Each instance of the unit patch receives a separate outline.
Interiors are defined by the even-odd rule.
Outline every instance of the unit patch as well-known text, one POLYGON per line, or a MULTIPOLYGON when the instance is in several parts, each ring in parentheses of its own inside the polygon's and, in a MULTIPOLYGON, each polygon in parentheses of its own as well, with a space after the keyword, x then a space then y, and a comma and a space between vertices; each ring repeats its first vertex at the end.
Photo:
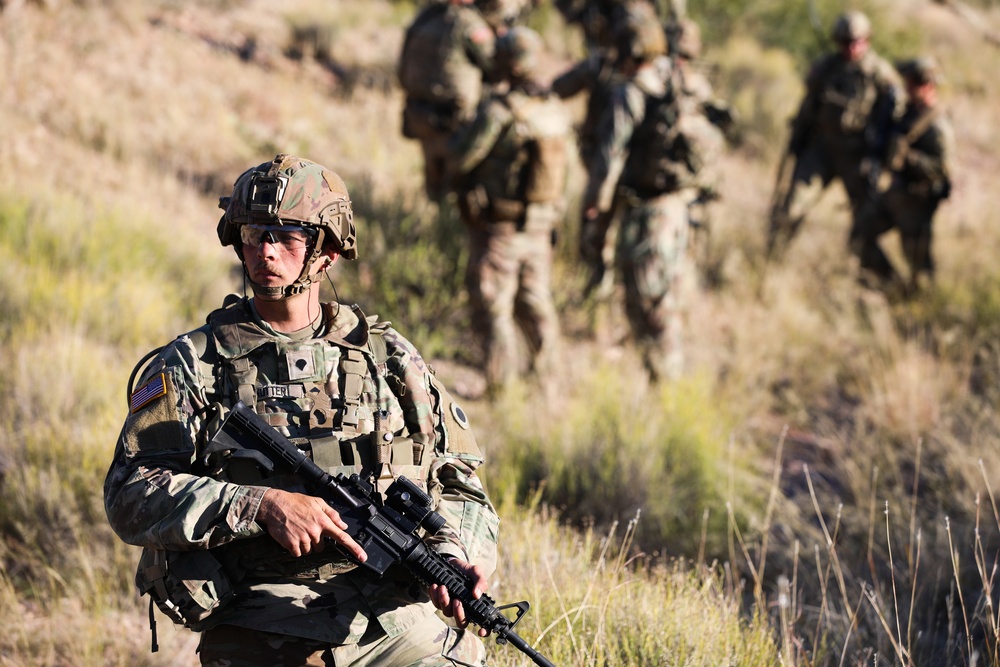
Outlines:
POLYGON ((130 412, 134 414, 143 407, 152 401, 167 394, 167 387, 164 374, 160 373, 153 378, 145 385, 133 393, 130 399, 130 412))
POLYGON ((454 417, 456 422, 462 429, 467 430, 470 428, 468 417, 462 409, 456 402, 451 402, 450 409, 454 417))

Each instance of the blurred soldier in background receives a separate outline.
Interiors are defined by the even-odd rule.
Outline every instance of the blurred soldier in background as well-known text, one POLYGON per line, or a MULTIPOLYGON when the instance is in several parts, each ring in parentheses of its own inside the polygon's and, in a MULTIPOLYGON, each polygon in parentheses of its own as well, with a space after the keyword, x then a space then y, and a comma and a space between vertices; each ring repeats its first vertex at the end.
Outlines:
POLYGON ((541 0, 475 0, 475 4, 480 10, 487 21, 494 29, 498 36, 502 36, 506 30, 525 21, 532 10, 538 6, 541 0))
POLYGON ((434 0, 419 12, 406 31, 397 73, 406 97, 403 115, 403 134, 408 138, 419 140, 424 154, 425 189, 429 199, 436 202, 447 193, 444 181, 447 156, 447 142, 450 135, 473 116, 482 96, 484 80, 492 80, 495 34, 472 0, 434 0))
POLYGON ((659 23, 624 21, 616 33, 617 68, 623 82, 613 88, 610 104, 597 125, 599 142, 588 172, 588 183, 583 197, 584 237, 592 240, 596 249, 603 245, 602 213, 606 213, 617 198, 622 208, 615 253, 615 268, 624 285, 626 314, 642 352, 643 360, 652 380, 677 377, 683 370, 683 311, 679 286, 688 240, 688 205, 701 191, 715 189, 708 166, 716 160, 724 142, 721 134, 704 116, 683 102, 671 79, 665 32, 659 23))
POLYGON ((905 85, 907 96, 907 105, 903 116, 892 130, 887 159, 887 168, 883 181, 887 189, 864 207, 851 233, 851 247, 860 260, 861 278, 866 281, 871 278, 885 289, 903 288, 903 292, 914 293, 923 279, 933 280, 934 266, 931 250, 933 218, 940 202, 949 196, 951 189, 951 163, 954 151, 954 139, 951 125, 938 106, 937 95, 940 73, 936 61, 928 56, 901 62, 897 66, 905 85), (879 245, 878 238, 893 227, 899 230, 903 251, 909 270, 909 280, 905 285, 879 245))
POLYGON ((320 302, 320 283, 337 260, 357 258, 356 230, 347 189, 338 174, 310 161, 282 154, 243 173, 220 205, 225 211, 217 230, 222 245, 234 247, 253 292, 252 298, 232 296, 202 326, 146 356, 134 374, 152 357, 135 392, 130 390, 130 406, 104 486, 105 507, 112 527, 124 542, 144 547, 135 582, 172 619, 202 633, 198 649, 201 664, 216 667, 296 665, 426 665, 483 664, 485 649, 473 633, 451 629, 436 615, 435 606, 464 626, 464 609, 440 587, 423 588, 397 570, 377 579, 355 563, 367 557, 338 512, 323 499, 309 494, 301 481, 214 446, 212 440, 230 409, 241 400, 302 449, 327 473, 358 474, 381 493, 400 474, 433 492, 447 527, 426 541, 431 549, 454 560, 482 592, 495 565, 497 518, 475 472, 483 460, 464 414, 426 365, 418 351, 390 325, 365 316, 357 306, 320 302))
MULTIPOLYGON (((561 98, 566 99, 582 93, 587 94, 587 104, 583 119, 577 129, 577 142, 581 161, 586 169, 593 162, 599 141, 596 131, 598 122, 610 104, 611 91, 622 82, 615 66, 617 58, 614 42, 611 35, 618 26, 628 21, 638 25, 645 24, 654 25, 659 23, 654 6, 645 0, 635 0, 628 2, 606 0, 602 2, 592 1, 577 3, 574 9, 580 17, 579 21, 594 43, 589 55, 553 80, 550 88, 561 98)), ((590 274, 586 288, 587 293, 599 287, 601 292, 610 290, 610 276, 606 272, 609 250, 604 245, 607 229, 611 226, 617 207, 613 204, 600 214, 600 220, 583 225, 582 231, 597 234, 590 238, 581 233, 580 252, 590 274)))
POLYGON ((542 91, 534 78, 543 40, 527 27, 513 27, 497 43, 497 67, 509 82, 509 92, 495 92, 483 102, 473 122, 455 134, 450 144, 455 160, 453 171, 460 209, 468 230, 469 252, 466 282, 473 311, 474 326, 483 343, 486 360, 486 377, 491 393, 507 385, 520 373, 518 327, 524 332, 532 355, 532 367, 541 379, 555 371, 560 325, 550 289, 555 226, 563 219, 570 122, 561 102, 542 91))
POLYGON ((727 136, 733 131, 734 118, 732 110, 727 102, 717 97, 710 82, 702 70, 698 67, 697 62, 701 55, 702 47, 701 28, 694 20, 684 18, 677 21, 672 29, 668 26, 668 47, 673 65, 672 73, 675 83, 684 97, 688 99, 715 125, 727 136))
POLYGON ((884 158, 889 127, 902 113, 902 95, 898 77, 894 69, 870 48, 871 27, 868 18, 859 11, 843 13, 837 20, 831 34, 839 49, 815 62, 806 81, 806 93, 793 124, 787 152, 782 161, 773 198, 767 242, 768 258, 780 258, 798 230, 807 214, 832 180, 840 179, 846 191, 854 219, 871 194, 871 183, 877 176, 884 158))

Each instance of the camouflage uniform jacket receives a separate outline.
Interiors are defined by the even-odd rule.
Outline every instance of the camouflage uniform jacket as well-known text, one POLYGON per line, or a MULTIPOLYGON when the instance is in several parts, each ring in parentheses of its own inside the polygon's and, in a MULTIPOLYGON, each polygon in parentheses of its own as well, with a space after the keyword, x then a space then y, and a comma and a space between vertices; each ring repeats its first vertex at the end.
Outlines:
POLYGON ((475 6, 451 4, 445 0, 439 0, 431 3, 419 13, 407 30, 398 67, 398 77, 408 98, 425 103, 450 107, 461 116, 471 115, 481 99, 483 80, 491 81, 494 73, 495 33, 475 6))
POLYGON ((584 208, 595 206, 601 211, 609 210, 629 155, 629 147, 634 134, 645 118, 648 96, 661 97, 668 93, 667 82, 669 62, 665 57, 656 62, 641 67, 635 77, 620 83, 613 89, 610 102, 597 125, 598 144, 592 160, 588 167, 588 180, 583 199, 584 208))
MULTIPOLYGON (((463 412, 435 379, 414 347, 387 324, 364 318, 357 309, 324 303, 318 329, 284 335, 273 330, 257 316, 250 300, 233 299, 209 316, 208 324, 173 341, 156 356, 145 371, 122 430, 105 483, 105 506, 111 525, 125 542, 145 547, 145 553, 215 555, 232 585, 234 596, 202 622, 188 624, 198 631, 223 623, 339 644, 356 643, 373 619, 392 637, 433 609, 425 592, 401 571, 376 581, 349 563, 333 548, 295 560, 254 520, 264 493, 269 486, 304 492, 293 479, 267 476, 206 460, 206 443, 218 425, 218 414, 241 398, 330 472, 373 473, 372 432, 393 434, 390 471, 424 483, 449 525, 427 542, 438 552, 481 564, 490 572, 494 566, 498 520, 474 470, 483 462, 463 412), (139 396, 153 399, 142 405, 139 396)), ((196 585, 210 578, 210 572, 191 572, 196 585)))
POLYGON ((518 220, 524 213, 523 209, 534 204, 553 205, 558 212, 563 204, 570 119, 561 102, 553 96, 521 87, 517 87, 506 93, 490 95, 480 107, 474 120, 453 136, 449 145, 455 160, 454 171, 463 177, 464 187, 480 188, 490 205, 505 220, 518 220), (506 206, 508 210, 522 208, 521 215, 504 216, 502 211, 506 206))
POLYGON ((584 116, 577 130, 580 157, 585 165, 589 165, 598 141, 597 132, 597 124, 610 102, 611 91, 621 83, 621 77, 617 76, 611 60, 604 51, 597 51, 581 61, 554 79, 551 85, 552 91, 563 99, 573 97, 582 92, 587 92, 587 103, 584 116))
POLYGON ((899 78, 894 68, 870 49, 858 62, 850 62, 838 53, 830 54, 815 62, 806 80, 806 92, 795 123, 800 141, 804 141, 807 135, 815 134, 827 141, 834 142, 843 137, 857 137, 873 130, 872 123, 881 123, 880 131, 886 130, 893 119, 898 119, 902 113, 904 100, 899 78))
POLYGON ((910 103, 895 129, 889 158, 889 162, 894 172, 895 187, 901 187, 914 194, 941 198, 950 191, 954 142, 953 130, 946 116, 935 109, 927 109, 910 103), (924 125, 917 136, 908 136, 917 125, 924 125), (924 122, 924 114, 934 114, 927 119, 929 123, 924 122))
POLYGON ((583 200, 585 208, 595 206, 601 211, 609 211, 616 189, 622 188, 643 199, 687 188, 714 189, 715 171, 706 168, 715 162, 725 143, 721 132, 707 120, 696 101, 684 95, 675 72, 666 58, 661 58, 640 69, 633 79, 615 88, 610 105, 599 124, 600 141, 589 169, 588 181, 583 200))

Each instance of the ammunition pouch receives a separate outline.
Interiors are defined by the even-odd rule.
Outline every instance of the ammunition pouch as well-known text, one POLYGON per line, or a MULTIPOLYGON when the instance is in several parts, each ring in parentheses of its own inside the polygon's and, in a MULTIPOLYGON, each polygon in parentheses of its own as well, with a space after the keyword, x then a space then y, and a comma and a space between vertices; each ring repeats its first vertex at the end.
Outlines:
POLYGON ((496 198, 491 200, 488 215, 489 221, 494 223, 507 222, 519 222, 523 220, 526 212, 526 206, 525 202, 517 200, 496 198))
POLYGON ((557 201, 562 197, 565 185, 567 169, 567 158, 566 141, 562 136, 556 137, 538 137, 528 143, 531 167, 529 168, 525 185, 524 197, 527 203, 543 203, 557 201))
POLYGON ((458 123, 458 109, 455 105, 443 104, 437 104, 419 100, 408 99, 405 104, 402 116, 402 132, 405 138, 418 139, 430 138, 455 129, 458 123))
POLYGON ((142 594, 148 594, 159 609, 175 623, 197 630, 200 623, 228 602, 233 596, 233 588, 223 565, 211 550, 176 551, 145 548, 141 554, 134 582, 142 594))

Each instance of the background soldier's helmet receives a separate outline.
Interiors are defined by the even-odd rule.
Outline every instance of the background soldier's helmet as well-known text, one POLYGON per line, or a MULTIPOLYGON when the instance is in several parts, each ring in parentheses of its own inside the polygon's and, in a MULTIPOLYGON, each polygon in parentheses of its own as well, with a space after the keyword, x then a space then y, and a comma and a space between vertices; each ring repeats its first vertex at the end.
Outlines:
POLYGON ((256 296, 275 300, 303 292, 325 272, 309 273, 316 260, 320 258, 324 248, 332 246, 346 259, 357 259, 356 236, 352 207, 346 186, 337 174, 314 162, 285 154, 279 154, 274 159, 247 170, 237 178, 231 196, 220 198, 219 205, 225 212, 219 221, 217 232, 223 246, 232 245, 240 259, 245 264, 240 228, 248 224, 272 226, 290 225, 306 227, 317 233, 300 275, 293 285, 285 287, 264 287, 250 281, 256 296))
POLYGON ((702 48, 701 32, 700 27, 695 21, 688 19, 681 19, 670 32, 670 39, 669 46, 671 55, 677 55, 692 60, 700 56, 702 48))
POLYGON ((937 60, 930 56, 925 56, 912 59, 904 60, 897 63, 896 68, 905 81, 918 85, 923 85, 929 83, 940 84, 942 76, 937 60))
POLYGON ((629 58, 639 62, 650 61, 667 53, 667 43, 665 31, 658 21, 641 22, 630 18, 620 22, 615 28, 614 41, 619 60, 629 58))
POLYGON ((833 40, 839 43, 846 43, 857 40, 869 38, 871 34, 871 24, 867 16, 863 13, 859 11, 850 11, 841 15, 835 22, 832 32, 832 36, 833 40))
POLYGON ((496 55, 499 69, 507 78, 524 80, 533 78, 538 68, 540 55, 544 47, 542 38, 532 29, 522 26, 512 28, 496 41, 496 55))

